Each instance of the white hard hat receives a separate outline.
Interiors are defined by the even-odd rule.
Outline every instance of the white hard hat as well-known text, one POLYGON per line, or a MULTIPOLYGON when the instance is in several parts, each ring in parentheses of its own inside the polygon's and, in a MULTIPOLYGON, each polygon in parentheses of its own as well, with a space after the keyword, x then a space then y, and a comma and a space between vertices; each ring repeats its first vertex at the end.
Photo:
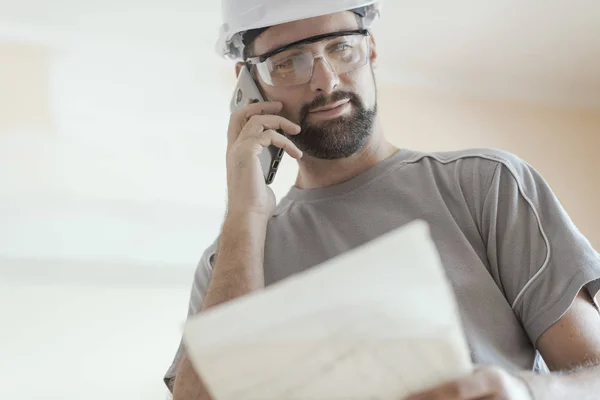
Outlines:
POLYGON ((305 0, 301 1, 295 0, 222 0, 222 6, 223 24, 220 29, 219 36, 216 46, 216 50, 221 56, 236 60, 242 60, 244 45, 242 34, 250 30, 264 28, 293 21, 350 10, 358 10, 363 22, 362 29, 368 29, 375 19, 379 16, 380 0, 305 0))

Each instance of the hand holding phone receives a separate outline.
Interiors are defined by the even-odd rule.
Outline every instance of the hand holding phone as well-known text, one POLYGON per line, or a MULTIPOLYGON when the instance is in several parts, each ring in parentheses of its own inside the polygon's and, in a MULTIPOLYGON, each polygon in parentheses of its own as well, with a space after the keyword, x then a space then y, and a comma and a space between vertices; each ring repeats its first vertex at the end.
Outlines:
POLYGON ((273 192, 267 185, 265 177, 265 151, 269 151, 270 147, 275 148, 278 154, 281 149, 281 155, 285 151, 292 157, 298 159, 302 157, 302 152, 285 136, 277 132, 277 130, 293 135, 300 133, 301 127, 278 115, 283 107, 282 103, 263 101, 252 103, 247 99, 243 106, 236 108, 231 114, 228 132, 227 165, 228 195, 228 213, 245 214, 251 213, 262 215, 267 218, 271 217, 275 209, 275 198, 273 192))
MULTIPOLYGON (((265 97, 256 83, 247 66, 244 66, 240 71, 237 83, 230 105, 230 110, 232 113, 240 109, 250 102, 262 102, 266 101, 265 97)), ((272 145, 264 148, 259 156, 265 180, 268 185, 273 182, 284 153, 283 149, 278 148, 272 145)))

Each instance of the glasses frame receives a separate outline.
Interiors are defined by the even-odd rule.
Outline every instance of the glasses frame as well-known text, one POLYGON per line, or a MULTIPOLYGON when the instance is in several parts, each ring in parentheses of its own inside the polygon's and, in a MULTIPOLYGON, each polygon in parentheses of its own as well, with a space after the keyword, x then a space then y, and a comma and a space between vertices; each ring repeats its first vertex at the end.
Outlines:
POLYGON ((369 30, 365 29, 361 29, 357 30, 349 30, 324 34, 311 37, 294 42, 277 48, 261 55, 247 58, 245 62, 248 64, 255 65, 263 63, 270 57, 287 50, 301 45, 314 43, 322 40, 328 38, 340 37, 360 34, 364 36, 370 36, 369 30))
MULTIPOLYGON (((261 55, 247 58, 245 62, 249 70, 253 71, 252 65, 258 65, 267 61, 270 57, 285 51, 299 46, 318 42, 324 39, 355 35, 362 35, 365 37, 371 36, 369 30, 365 29, 360 29, 356 30, 348 30, 318 35, 307 38, 281 46, 261 55)), ((315 58, 319 58, 323 59, 323 55, 315 55, 315 58)), ((286 85, 290 87, 294 85, 286 85)))

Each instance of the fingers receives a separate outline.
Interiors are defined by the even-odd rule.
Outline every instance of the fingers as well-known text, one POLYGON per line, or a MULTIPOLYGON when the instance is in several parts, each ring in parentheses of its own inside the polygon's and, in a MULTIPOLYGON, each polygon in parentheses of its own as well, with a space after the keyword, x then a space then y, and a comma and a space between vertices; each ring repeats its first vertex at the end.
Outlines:
POLYGON ((294 135, 300 133, 301 127, 285 118, 275 115, 253 115, 248 121, 242 130, 240 136, 248 134, 255 134, 267 130, 281 130, 287 134, 294 135))
POLYGON ((256 115, 273 114, 277 114, 281 112, 283 108, 283 103, 276 101, 271 102, 262 102, 250 103, 245 107, 240 110, 241 115, 247 120, 253 116, 256 115))
MULTIPOLYGON (((280 102, 262 102, 252 103, 249 102, 242 108, 231 114, 228 132, 228 143, 231 144, 238 138, 241 132, 252 119, 257 116, 274 116, 280 113, 283 108, 283 104, 280 102)), ((294 134, 295 128, 291 128, 294 124, 287 120, 285 121, 280 121, 279 125, 284 124, 288 129, 278 127, 278 124, 268 124, 262 129, 280 129, 289 134, 294 134)), ((253 123, 251 132, 256 132, 261 124, 259 123, 258 125, 253 123)))
POLYGON ((259 144, 256 149, 258 151, 262 151, 262 148, 272 145, 282 149, 293 158, 298 159, 302 158, 302 152, 290 139, 271 129, 246 137, 246 140, 259 144))
POLYGON ((282 110, 284 105, 280 102, 260 102, 252 103, 249 99, 246 105, 233 113, 232 112, 231 119, 232 125, 238 128, 238 132, 254 115, 278 115, 282 110))
POLYGON ((480 376, 474 375, 469 376, 456 381, 443 384, 435 388, 416 395, 410 396, 404 400, 476 400, 484 398, 493 394, 492 390, 480 376))
POLYGON ((285 136, 277 132, 277 130, 288 135, 295 135, 300 133, 301 127, 285 118, 275 114, 280 113, 284 105, 280 102, 259 102, 248 104, 241 109, 232 114, 230 122, 230 128, 228 134, 228 150, 235 143, 238 150, 245 152, 243 148, 250 149, 257 154, 264 148, 272 145, 282 149, 292 157, 299 160, 302 156, 302 152, 285 136))
POLYGON ((436 388, 405 398, 405 400, 466 400, 495 399, 530 399, 519 381, 500 369, 487 367, 483 367, 478 369, 472 374, 461 379, 441 385, 436 388))

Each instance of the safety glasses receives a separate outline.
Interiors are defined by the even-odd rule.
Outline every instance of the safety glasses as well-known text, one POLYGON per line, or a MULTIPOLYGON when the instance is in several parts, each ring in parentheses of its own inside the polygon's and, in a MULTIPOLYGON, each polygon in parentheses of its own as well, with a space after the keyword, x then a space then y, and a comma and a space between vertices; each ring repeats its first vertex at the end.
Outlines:
POLYGON ((260 56, 248 58, 245 63, 255 66, 260 77, 266 84, 277 87, 284 87, 309 83, 313 76, 315 60, 319 59, 323 61, 331 71, 338 75, 350 72, 366 65, 370 55, 369 30, 354 30, 337 32, 312 37, 283 46, 260 56))

